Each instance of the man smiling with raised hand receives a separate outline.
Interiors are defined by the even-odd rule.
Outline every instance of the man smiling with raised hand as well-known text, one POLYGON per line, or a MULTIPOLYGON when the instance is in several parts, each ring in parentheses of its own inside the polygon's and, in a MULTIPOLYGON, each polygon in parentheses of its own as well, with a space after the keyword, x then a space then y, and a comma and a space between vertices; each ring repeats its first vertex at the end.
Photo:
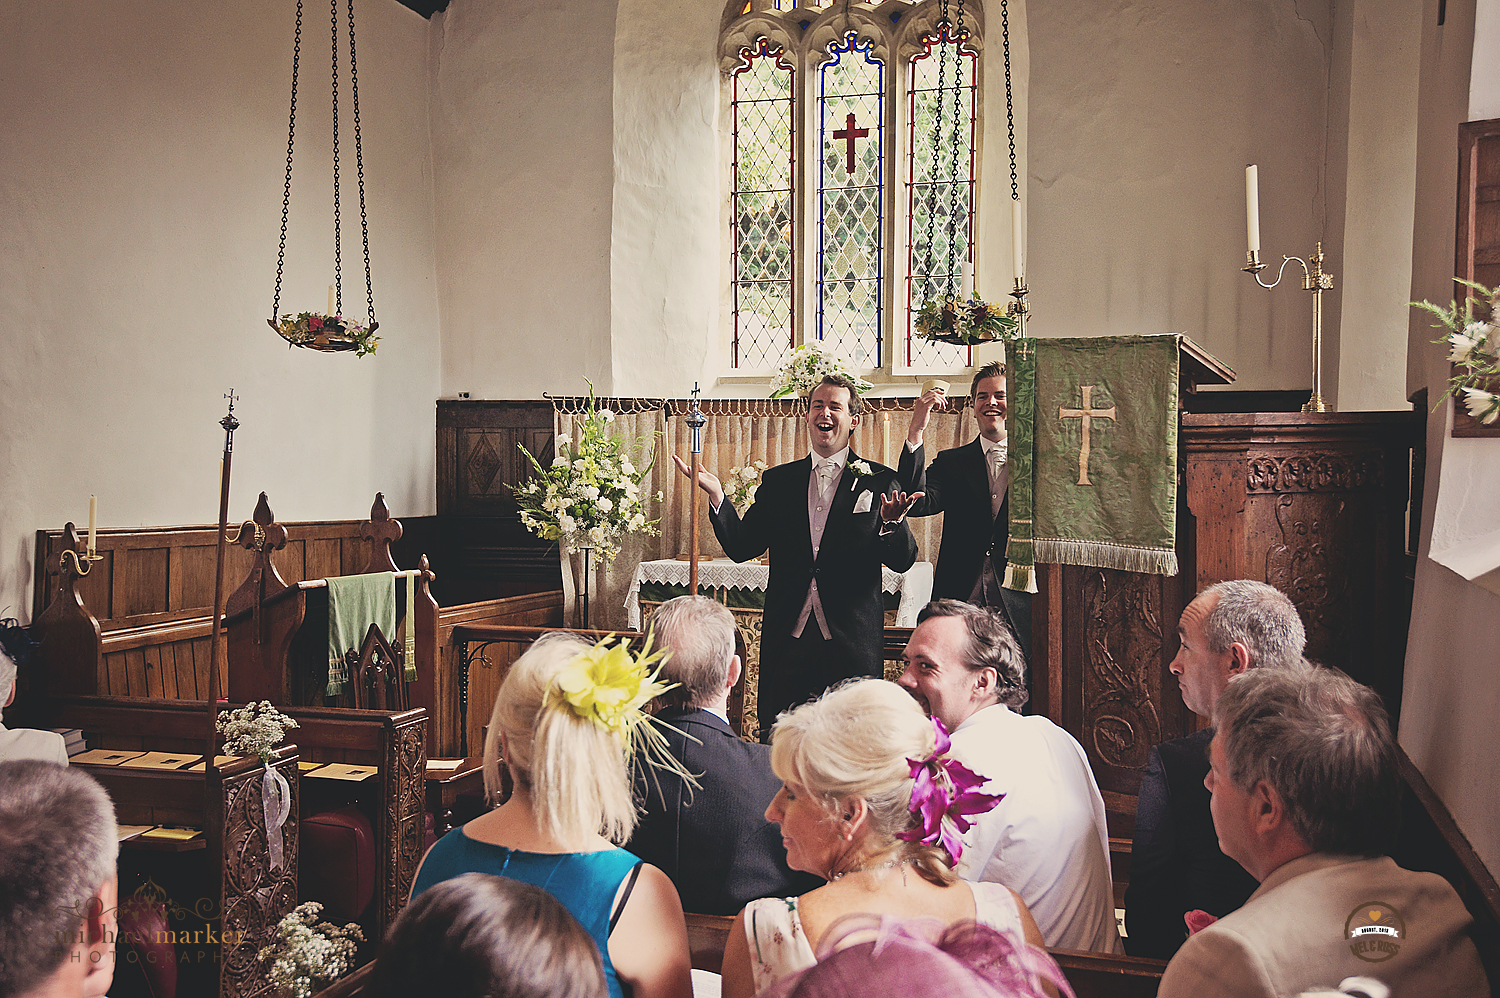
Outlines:
POLYGON ((1031 595, 1002 588, 1009 523, 1008 492, 1007 386, 1005 365, 993 361, 977 371, 971 384, 972 410, 980 434, 968 444, 939 452, 930 467, 925 467, 923 436, 933 410, 947 407, 946 390, 932 387, 916 400, 898 470, 903 489, 924 495, 911 507, 910 516, 945 515, 933 586, 933 599, 955 599, 997 609, 1017 639, 1029 663, 1031 654, 1031 595))
MULTIPOLYGON (((806 418, 812 450, 808 457, 766 470, 752 506, 740 518, 715 475, 700 471, 697 482, 710 499, 712 528, 729 557, 742 562, 771 551, 760 659, 758 709, 761 739, 765 738, 778 713, 815 696, 842 680, 858 676, 881 677, 884 617, 881 564, 903 573, 916 561, 917 546, 904 516, 919 496, 901 493, 894 470, 860 459, 850 448, 850 435, 859 422, 861 402, 852 380, 830 374, 810 391, 806 418)), ((692 475, 687 463, 674 456, 680 472, 692 475)))

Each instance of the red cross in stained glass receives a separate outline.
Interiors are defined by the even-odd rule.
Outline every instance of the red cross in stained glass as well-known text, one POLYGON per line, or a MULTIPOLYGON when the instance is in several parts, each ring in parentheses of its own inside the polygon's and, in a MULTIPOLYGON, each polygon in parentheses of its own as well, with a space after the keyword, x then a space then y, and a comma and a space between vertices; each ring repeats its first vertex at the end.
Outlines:
POLYGON ((846 172, 851 175, 855 173, 855 143, 856 139, 868 137, 869 133, 869 128, 855 128, 856 116, 851 112, 846 115, 846 128, 832 132, 832 137, 836 140, 843 139, 846 146, 846 172))

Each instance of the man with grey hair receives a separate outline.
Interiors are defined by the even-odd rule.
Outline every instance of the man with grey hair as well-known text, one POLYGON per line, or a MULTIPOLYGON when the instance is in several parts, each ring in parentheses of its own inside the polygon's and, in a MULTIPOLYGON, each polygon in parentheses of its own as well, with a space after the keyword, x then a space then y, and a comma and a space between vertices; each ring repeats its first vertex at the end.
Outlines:
POLYGON ((727 699, 743 668, 735 646, 735 622, 729 610, 705 596, 684 596, 667 601, 656 612, 651 625, 659 645, 670 653, 662 665, 661 679, 681 684, 675 705, 657 716, 667 727, 667 747, 689 773, 698 774, 699 789, 691 789, 679 775, 655 769, 638 759, 634 774, 635 790, 644 812, 627 847, 643 860, 666 872, 676 885, 686 912, 733 915, 751 900, 763 897, 799 895, 820 885, 822 880, 788 869, 779 830, 765 819, 765 810, 782 785, 771 770, 769 746, 743 741, 733 733, 727 717, 727 699))
POLYGON ((985 792, 1005 796, 992 810, 976 817, 974 827, 966 834, 958 874, 966 880, 1004 884, 1019 895, 1029 908, 1048 947, 1118 952, 1105 808, 1084 750, 1070 734, 1043 716, 1020 714, 1027 699, 1024 660, 1016 637, 996 610, 944 598, 925 606, 903 655, 907 667, 898 682, 951 733, 953 753, 987 780, 985 792))
POLYGON ((1386 854, 1394 843, 1401 795, 1396 746, 1379 696, 1335 670, 1318 668, 1301 671, 1255 670, 1231 680, 1219 701, 1207 786, 1212 795, 1212 819, 1221 847, 1260 883, 1245 905, 1192 935, 1171 961, 1159 987, 1160 998, 1210 995, 1263 998, 1292 994, 1355 975, 1375 976, 1395 994, 1439 998, 1488 994, 1485 975, 1469 931, 1472 919, 1452 887, 1438 875, 1401 870, 1386 854))
POLYGON ((0 994, 20 998, 88 998, 106 994, 112 981, 115 957, 118 834, 113 807, 104 790, 88 774, 49 762, 25 760, 0 763, 0 918, 0 994))
MULTIPOLYGON (((0 722, 0 762, 25 759, 34 759, 66 765, 68 761, 65 739, 56 732, 33 729, 8 729, 0 722)), ((9 707, 14 700, 18 665, 24 663, 29 656, 33 647, 26 630, 11 617, 0 621, 0 708, 9 707)))
MULTIPOLYGON (((1186 914, 1200 910, 1218 918, 1241 906, 1255 888, 1255 881, 1219 849, 1209 811, 1209 796, 1202 783, 1209 770, 1208 746, 1214 730, 1210 728, 1155 746, 1149 755, 1138 797, 1129 886, 1125 895, 1126 950, 1133 955, 1169 960, 1187 937, 1186 914)), ((1209 586, 1183 610, 1178 626, 1180 648, 1168 668, 1177 677, 1184 704, 1199 716, 1211 717, 1215 702, 1233 677, 1260 668, 1304 670, 1305 631, 1297 609, 1286 595, 1261 581, 1233 580, 1209 586)))

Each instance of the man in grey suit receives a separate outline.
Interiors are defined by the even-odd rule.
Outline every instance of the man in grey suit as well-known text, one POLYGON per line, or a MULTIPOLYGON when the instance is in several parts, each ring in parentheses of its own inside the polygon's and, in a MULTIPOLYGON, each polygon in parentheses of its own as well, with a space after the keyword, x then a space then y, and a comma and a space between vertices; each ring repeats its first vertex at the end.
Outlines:
POLYGON ((743 741, 733 733, 727 715, 727 699, 743 667, 735 651, 735 621, 727 608, 704 596, 683 596, 662 604, 651 622, 660 646, 671 653, 662 666, 661 679, 682 685, 666 695, 677 703, 656 716, 672 730, 666 732, 669 750, 698 781, 699 789, 691 790, 679 776, 651 768, 638 760, 633 779, 644 812, 627 849, 667 874, 677 886, 685 911, 732 916, 752 899, 797 896, 822 885, 821 879, 788 868, 779 829, 765 819, 765 810, 782 786, 771 769, 769 746, 743 741))
MULTIPOLYGON (((894 470, 861 459, 850 449, 850 435, 859 422, 861 403, 852 381, 833 374, 814 387, 808 398, 809 457, 767 469, 750 508, 741 519, 716 476, 701 471, 697 482, 709 496, 713 529, 729 558, 743 562, 770 550, 771 557, 762 636, 758 696, 760 735, 765 739, 779 712, 804 702, 846 678, 883 675, 883 609, 881 564, 903 573, 914 563, 918 549, 904 516, 920 495, 901 493, 894 470)), ((691 475, 686 462, 673 455, 680 472, 691 475)))
POLYGON ((1389 986, 1391 994, 1444 998, 1488 994, 1485 974, 1469 931, 1472 919, 1450 884, 1436 874, 1408 872, 1386 855, 1394 842, 1401 796, 1394 739, 1378 695, 1333 669, 1295 671, 1259 669, 1232 679, 1218 702, 1209 776, 1213 819, 1221 848, 1261 884, 1244 906, 1193 934, 1166 967, 1158 998, 1199 998, 1204 995, 1271 998, 1332 986, 1351 976, 1370 976, 1389 986))

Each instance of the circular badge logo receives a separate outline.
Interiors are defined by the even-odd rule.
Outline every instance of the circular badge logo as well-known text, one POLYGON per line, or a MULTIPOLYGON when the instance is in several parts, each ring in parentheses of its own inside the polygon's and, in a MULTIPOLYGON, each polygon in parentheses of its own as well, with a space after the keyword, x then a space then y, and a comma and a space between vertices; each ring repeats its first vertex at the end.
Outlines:
POLYGON ((1396 908, 1383 902, 1375 901, 1361 904, 1352 911, 1346 921, 1345 937, 1354 956, 1364 961, 1377 963, 1387 961, 1398 953, 1406 934, 1404 919, 1396 908))

